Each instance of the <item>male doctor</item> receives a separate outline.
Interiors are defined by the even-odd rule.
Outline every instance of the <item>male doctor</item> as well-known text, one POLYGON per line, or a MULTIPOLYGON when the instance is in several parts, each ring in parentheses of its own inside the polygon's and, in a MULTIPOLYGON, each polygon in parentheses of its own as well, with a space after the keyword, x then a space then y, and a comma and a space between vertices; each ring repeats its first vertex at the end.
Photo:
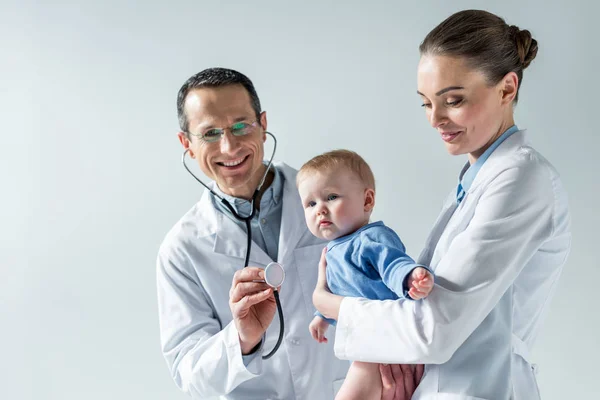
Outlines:
MULTIPOLYGON (((289 399, 330 400, 344 380, 349 364, 334 357, 333 342, 319 344, 311 338, 308 327, 313 316, 312 294, 317 280, 318 264, 325 243, 311 235, 304 222, 303 209, 295 184, 296 171, 283 163, 274 163, 267 176, 255 205, 257 211, 251 222, 252 238, 249 268, 243 268, 247 241, 245 222, 237 220, 208 190, 204 192, 199 202, 177 222, 167 235, 159 250, 157 262, 157 277, 161 346, 173 379, 179 388, 194 398, 251 399, 289 399), (274 346, 280 333, 273 291, 266 284, 254 281, 263 279, 263 268, 272 261, 281 262, 287 275, 279 295, 286 324, 282 345, 271 359, 262 359, 274 346)), ((194 75, 185 82, 178 94, 177 106, 180 125, 179 140, 206 176, 215 181, 210 184, 216 193, 228 200, 239 215, 250 215, 250 199, 267 170, 263 162, 267 120, 252 82, 241 73, 223 68, 211 68, 194 75)))

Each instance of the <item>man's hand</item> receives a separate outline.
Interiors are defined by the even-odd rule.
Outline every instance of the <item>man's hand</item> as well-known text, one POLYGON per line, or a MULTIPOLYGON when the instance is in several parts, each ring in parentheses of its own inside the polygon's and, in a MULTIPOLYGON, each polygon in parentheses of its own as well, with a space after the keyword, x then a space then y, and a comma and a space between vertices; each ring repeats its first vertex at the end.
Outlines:
POLYGON ((264 333, 270 324, 275 314, 277 308, 272 289, 266 283, 256 282, 252 281, 264 280, 264 269, 256 267, 247 267, 237 271, 234 275, 229 295, 229 304, 239 336, 242 354, 249 354, 255 346, 259 344, 264 333))
POLYGON ((313 338, 320 343, 327 343, 328 339, 324 336, 329 326, 328 322, 319 316, 315 316, 311 322, 309 326, 309 330, 313 338))
POLYGON ((431 291, 433 287, 434 281, 433 277, 426 269, 421 267, 416 267, 411 273, 408 279, 407 285, 409 289, 408 293, 411 298, 415 300, 419 300, 425 298, 431 291))
POLYGON ((380 370, 383 388, 381 400, 410 400, 420 382, 423 375, 424 369, 424 365, 416 365, 396 364, 392 365, 384 364, 380 364, 380 370))

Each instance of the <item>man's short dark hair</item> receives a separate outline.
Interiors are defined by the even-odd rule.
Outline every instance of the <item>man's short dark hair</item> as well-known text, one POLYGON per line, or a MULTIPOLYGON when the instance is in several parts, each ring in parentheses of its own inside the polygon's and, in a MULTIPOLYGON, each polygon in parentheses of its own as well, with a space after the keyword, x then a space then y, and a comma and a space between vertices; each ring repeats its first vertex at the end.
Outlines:
POLYGON ((186 81, 178 92, 177 101, 177 110, 179 123, 181 131, 187 134, 189 127, 189 122, 185 113, 184 107, 186 98, 190 91, 200 88, 209 88, 220 87, 230 85, 240 84, 246 89, 250 96, 252 106, 258 120, 260 118, 261 108, 260 101, 252 82, 248 77, 241 73, 234 70, 223 68, 208 68, 192 76, 186 81))

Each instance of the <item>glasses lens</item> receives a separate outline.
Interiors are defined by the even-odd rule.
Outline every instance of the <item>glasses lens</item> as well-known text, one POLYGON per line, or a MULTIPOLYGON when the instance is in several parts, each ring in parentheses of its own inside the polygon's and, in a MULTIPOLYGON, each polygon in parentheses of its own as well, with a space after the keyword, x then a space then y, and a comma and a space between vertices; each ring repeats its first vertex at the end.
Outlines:
POLYGON ((243 136, 248 134, 252 131, 253 127, 253 125, 244 122, 240 122, 235 124, 231 127, 231 131, 233 135, 238 136, 243 136))
POLYGON ((202 139, 206 141, 207 142, 213 142, 218 141, 221 137, 223 133, 223 129, 212 129, 202 134, 202 139))

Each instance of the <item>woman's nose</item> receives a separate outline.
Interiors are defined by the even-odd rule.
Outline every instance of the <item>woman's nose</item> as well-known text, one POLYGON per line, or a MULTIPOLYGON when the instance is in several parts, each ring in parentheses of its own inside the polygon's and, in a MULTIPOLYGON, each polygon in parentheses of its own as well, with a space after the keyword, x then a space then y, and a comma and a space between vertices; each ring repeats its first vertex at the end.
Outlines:
POLYGON ((443 125, 446 120, 446 117, 444 111, 438 107, 433 107, 430 112, 429 118, 431 126, 434 128, 438 128, 439 126, 443 125))

